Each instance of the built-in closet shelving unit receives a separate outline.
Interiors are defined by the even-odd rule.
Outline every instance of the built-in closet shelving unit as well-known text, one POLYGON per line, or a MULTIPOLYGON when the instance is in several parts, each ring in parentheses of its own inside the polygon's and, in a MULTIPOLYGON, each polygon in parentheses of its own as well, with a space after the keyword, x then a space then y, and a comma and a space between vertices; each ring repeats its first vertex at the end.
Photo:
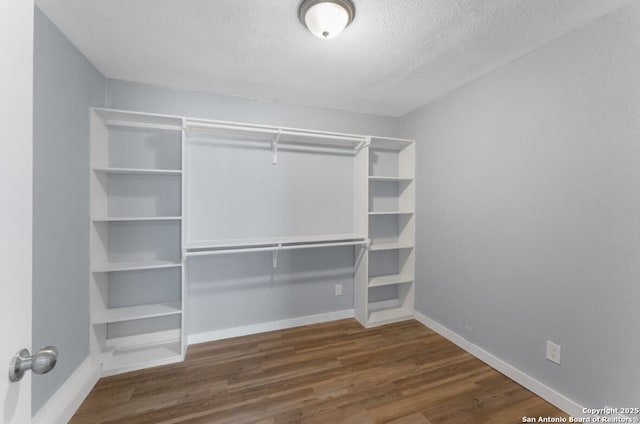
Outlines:
POLYGON ((368 252, 364 256, 356 271, 356 287, 355 306, 357 319, 365 326, 376 326, 413 317, 415 284, 414 280, 415 258, 414 240, 415 222, 414 142, 410 140, 372 137, 369 148, 368 165, 368 233, 369 241, 368 252))
POLYGON ((97 109, 91 111, 90 230, 90 263, 91 343, 95 361, 101 364, 105 375, 179 361, 184 357, 184 291, 181 247, 182 221, 182 167, 183 119, 175 117, 97 109))
POLYGON ((91 110, 91 187, 90 276, 92 354, 106 375, 183 360, 186 351, 187 289, 190 266, 211 266, 218 255, 269 255, 264 274, 276 272, 280 252, 325 248, 353 248, 356 318, 367 327, 412 318, 414 285, 414 141, 320 131, 206 120, 97 108, 91 110))

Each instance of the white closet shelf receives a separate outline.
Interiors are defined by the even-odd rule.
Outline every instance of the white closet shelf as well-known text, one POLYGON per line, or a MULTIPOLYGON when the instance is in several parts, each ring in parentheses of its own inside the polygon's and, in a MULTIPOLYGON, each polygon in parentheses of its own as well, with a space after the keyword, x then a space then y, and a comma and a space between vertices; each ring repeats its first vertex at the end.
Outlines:
POLYGON ((400 284, 413 283, 413 277, 400 274, 395 274, 391 275, 387 275, 369 278, 368 288, 386 286, 400 284))
POLYGON ((178 221, 183 218, 180 216, 154 216, 150 217, 96 217, 92 218, 92 221, 97 222, 119 222, 142 221, 178 221))
POLYGON ((182 174, 182 170, 162 169, 154 169, 132 168, 94 168, 95 173, 109 174, 138 175, 155 175, 170 176, 174 175, 178 176, 182 174))
POLYGON ((369 176, 369 181, 390 182, 409 182, 414 180, 414 178, 410 177, 405 177, 385 176, 369 176))
POLYGON ((113 338, 107 338, 105 341, 106 351, 121 350, 126 350, 152 346, 154 345, 171 343, 175 342, 178 343, 181 338, 181 331, 178 327, 174 329, 166 330, 113 338))
POLYGON ((371 142, 371 149, 378 150, 382 150, 399 151, 410 145, 414 142, 413 140, 397 138, 377 137, 372 137, 371 142))
POLYGON ((377 251, 392 250, 409 249, 415 246, 411 243, 390 242, 392 243, 385 243, 371 244, 369 248, 370 251, 377 251))
POLYGON ((181 262, 178 260, 174 261, 164 260, 149 260, 145 261, 119 262, 108 263, 97 265, 92 268, 92 272, 98 273, 105 272, 130 271, 152 269, 175 268, 181 267, 181 262))
POLYGON ((142 128, 175 131, 181 131, 183 127, 183 120, 181 117, 148 113, 135 112, 101 108, 92 108, 95 112, 103 121, 107 126, 116 126, 134 128, 142 128))
POLYGON ((413 311, 400 307, 396 307, 387 309, 382 309, 376 310, 375 307, 370 304, 370 310, 368 318, 368 325, 381 325, 406 319, 413 317, 413 311))
POLYGON ((93 324, 105 324, 126 321, 150 318, 165 316, 181 314, 181 301, 173 301, 171 302, 159 303, 107 309, 97 313, 93 320, 93 324))
POLYGON ((369 214, 371 216, 394 215, 411 215, 415 212, 411 211, 370 211, 369 214))
POLYGON ((367 144, 369 137, 360 135, 297 129, 293 128, 266 126, 250 124, 243 124, 232 122, 199 120, 187 119, 185 125, 190 134, 198 133, 205 134, 230 134, 235 136, 242 135, 247 135, 256 138, 264 138, 267 142, 276 139, 279 143, 327 145, 331 146, 349 148, 356 150, 367 144))
POLYGON ((139 346, 128 349, 119 349, 109 352, 105 355, 105 359, 103 367, 103 375, 105 376, 128 371, 133 371, 139 369, 179 362, 183 360, 181 353, 181 345, 180 341, 174 341, 170 342, 145 346, 139 346))
POLYGON ((188 249, 206 249, 229 248, 237 248, 284 244, 299 243, 338 242, 360 240, 366 240, 366 236, 359 234, 335 234, 333 235, 305 236, 298 236, 278 238, 241 239, 225 240, 217 240, 194 242, 187 242, 185 246, 188 249))

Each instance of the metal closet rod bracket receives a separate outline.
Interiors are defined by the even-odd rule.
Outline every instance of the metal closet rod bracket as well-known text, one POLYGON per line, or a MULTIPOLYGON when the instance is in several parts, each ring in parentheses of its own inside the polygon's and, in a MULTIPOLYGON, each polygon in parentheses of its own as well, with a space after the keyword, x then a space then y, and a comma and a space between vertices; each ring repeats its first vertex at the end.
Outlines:
POLYGON ((366 138, 366 139, 359 143, 355 150, 356 153, 367 147, 370 147, 371 143, 371 138, 370 136, 366 138))

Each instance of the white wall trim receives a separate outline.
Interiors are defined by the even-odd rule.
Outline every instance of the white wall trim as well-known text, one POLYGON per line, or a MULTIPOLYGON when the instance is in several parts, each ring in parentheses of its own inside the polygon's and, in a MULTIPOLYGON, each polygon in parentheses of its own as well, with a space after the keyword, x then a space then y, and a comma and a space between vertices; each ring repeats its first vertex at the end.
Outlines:
POLYGON ((355 317, 354 309, 345 310, 313 315, 255 324, 232 328, 192 334, 188 336, 188 345, 230 338, 272 331, 302 326, 355 317))
POLYGON ((584 417, 583 407, 579 404, 537 380, 506 362, 467 340, 463 337, 446 327, 431 319, 416 310, 414 316, 416 320, 426 326, 493 368, 557 407, 573 417, 584 417))
POLYGON ((87 356, 81 364, 36 414, 32 420, 33 424, 67 424, 71 418, 89 393, 100 378, 101 372, 100 367, 92 363, 91 357, 87 356))

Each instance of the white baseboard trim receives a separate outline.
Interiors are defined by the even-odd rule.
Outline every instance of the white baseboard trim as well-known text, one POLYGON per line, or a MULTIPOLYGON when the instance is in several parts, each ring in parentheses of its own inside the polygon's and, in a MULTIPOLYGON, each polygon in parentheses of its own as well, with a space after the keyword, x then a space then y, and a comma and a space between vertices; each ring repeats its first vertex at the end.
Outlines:
POLYGON ((272 331, 331 321, 355 317, 354 309, 349 309, 340 311, 281 320, 255 324, 227 329, 218 330, 193 334, 188 336, 188 345, 242 336, 272 331))
POLYGON ((91 390, 100 378, 101 372, 100 367, 92 363, 91 357, 89 355, 47 402, 36 414, 32 419, 32 424, 67 424, 91 390))
POLYGON ((414 314, 415 319, 477 358, 555 406, 573 417, 581 417, 585 416, 582 406, 558 392, 511 365, 483 349, 475 345, 458 334, 421 313, 416 310, 414 314))

